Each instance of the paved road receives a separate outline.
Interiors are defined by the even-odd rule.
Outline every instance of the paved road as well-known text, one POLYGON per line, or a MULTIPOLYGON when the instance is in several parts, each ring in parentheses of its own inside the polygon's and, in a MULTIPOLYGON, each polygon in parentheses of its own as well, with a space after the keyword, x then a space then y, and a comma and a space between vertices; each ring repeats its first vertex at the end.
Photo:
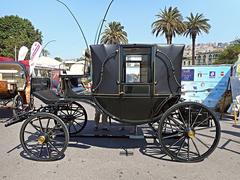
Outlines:
MULTIPOLYGON (((92 180, 97 179, 111 180, 116 179, 162 179, 166 180, 171 179, 184 179, 199 180, 213 179, 222 180, 220 179, 234 180, 239 179, 240 175, 240 125, 234 126, 232 120, 221 120, 222 132, 221 140, 218 147, 210 157, 199 163, 181 163, 170 161, 169 158, 159 155, 159 149, 150 140, 146 141, 141 139, 137 140, 106 138, 75 138, 71 141, 63 159, 55 162, 38 162, 27 159, 23 152, 23 150, 19 144, 19 132, 21 123, 5 128, 4 124, 0 124, 0 179, 22 179, 26 180, 51 179, 51 180, 74 179, 92 180), (119 155, 123 147, 134 153, 130 156, 119 155)), ((93 119, 94 110, 90 106, 85 106, 89 115, 89 119, 93 119)))

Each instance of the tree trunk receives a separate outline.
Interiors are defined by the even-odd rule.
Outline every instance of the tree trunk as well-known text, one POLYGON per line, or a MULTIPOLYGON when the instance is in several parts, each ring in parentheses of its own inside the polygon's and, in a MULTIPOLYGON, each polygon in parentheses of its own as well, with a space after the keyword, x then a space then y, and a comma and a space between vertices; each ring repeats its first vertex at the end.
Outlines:
POLYGON ((195 65, 195 45, 196 37, 194 34, 192 37, 192 65, 195 65))
POLYGON ((168 35, 166 35, 167 43, 167 44, 171 44, 172 42, 172 37, 168 35))

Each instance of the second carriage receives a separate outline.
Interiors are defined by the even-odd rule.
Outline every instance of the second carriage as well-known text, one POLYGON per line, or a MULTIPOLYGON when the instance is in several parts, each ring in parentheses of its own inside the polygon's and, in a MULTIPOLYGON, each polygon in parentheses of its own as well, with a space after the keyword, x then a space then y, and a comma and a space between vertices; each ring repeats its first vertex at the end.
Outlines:
POLYGON ((28 83, 28 73, 26 67, 22 64, 18 62, 12 61, 1 61, 0 64, 0 106, 9 107, 13 108, 13 114, 17 119, 17 116, 21 113, 24 108, 24 106, 29 104, 30 98, 30 92, 27 87, 28 83))

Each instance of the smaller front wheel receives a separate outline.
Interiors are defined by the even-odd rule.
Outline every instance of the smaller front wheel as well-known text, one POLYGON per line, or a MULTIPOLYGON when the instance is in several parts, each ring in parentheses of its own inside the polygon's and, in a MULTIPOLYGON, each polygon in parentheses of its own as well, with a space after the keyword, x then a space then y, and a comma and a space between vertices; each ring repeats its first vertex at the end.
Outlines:
POLYGON ((35 160, 42 161, 48 161, 61 159, 64 155, 64 153, 68 145, 69 139, 69 135, 68 130, 64 122, 58 117, 50 113, 40 112, 28 118, 23 124, 21 128, 20 134, 20 138, 21 144, 26 153, 30 156, 30 158, 35 160))

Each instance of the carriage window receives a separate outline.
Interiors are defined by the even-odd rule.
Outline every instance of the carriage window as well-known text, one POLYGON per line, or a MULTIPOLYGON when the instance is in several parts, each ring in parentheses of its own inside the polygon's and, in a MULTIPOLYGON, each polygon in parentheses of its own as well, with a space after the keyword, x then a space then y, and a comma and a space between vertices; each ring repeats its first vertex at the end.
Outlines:
POLYGON ((128 83, 148 83, 149 81, 148 73, 149 69, 149 55, 137 55, 133 54, 135 55, 126 55, 125 64, 125 82, 128 83))

